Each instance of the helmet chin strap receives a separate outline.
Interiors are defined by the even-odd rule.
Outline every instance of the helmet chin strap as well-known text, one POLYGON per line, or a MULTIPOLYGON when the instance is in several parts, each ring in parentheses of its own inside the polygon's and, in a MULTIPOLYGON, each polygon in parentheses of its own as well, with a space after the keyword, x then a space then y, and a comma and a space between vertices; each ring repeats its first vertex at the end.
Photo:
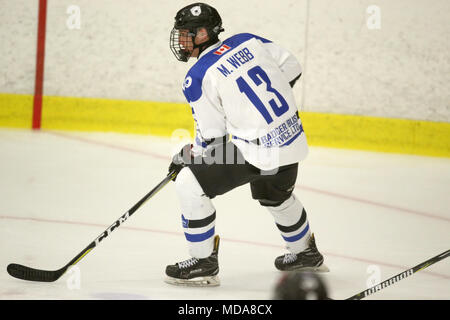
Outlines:
POLYGON ((212 45, 218 42, 219 39, 218 38, 216 35, 212 36, 211 36, 209 31, 207 31, 207 33, 209 38, 210 39, 206 41, 197 45, 195 43, 195 39, 197 35, 197 32, 193 33, 192 37, 193 49, 194 51, 197 47, 199 49, 198 56, 197 54, 197 59, 198 59, 202 52, 212 45))

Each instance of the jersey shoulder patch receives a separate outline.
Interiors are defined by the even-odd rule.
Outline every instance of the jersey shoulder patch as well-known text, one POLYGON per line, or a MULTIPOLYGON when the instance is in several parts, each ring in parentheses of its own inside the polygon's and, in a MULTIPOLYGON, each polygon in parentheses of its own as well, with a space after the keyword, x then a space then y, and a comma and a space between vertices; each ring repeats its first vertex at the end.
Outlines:
POLYGON ((202 88, 201 90, 202 83, 202 79, 198 77, 195 73, 189 72, 188 73, 185 78, 182 86, 183 92, 186 98, 188 103, 196 101, 201 97, 202 93, 202 88))
MULTIPOLYGON (((220 57, 220 55, 214 55, 210 52, 199 59, 192 67, 188 72, 184 80, 182 88, 183 88, 183 92, 188 102, 188 103, 197 101, 202 95, 202 83, 207 71, 220 57)), ((216 51, 215 49, 211 51, 216 51)))

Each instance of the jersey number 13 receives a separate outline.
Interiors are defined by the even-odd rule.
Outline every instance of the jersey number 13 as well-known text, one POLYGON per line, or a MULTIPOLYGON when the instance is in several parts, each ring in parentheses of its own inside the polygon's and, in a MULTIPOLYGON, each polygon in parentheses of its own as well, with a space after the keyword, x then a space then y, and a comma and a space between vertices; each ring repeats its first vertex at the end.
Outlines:
MULTIPOLYGON (((278 105, 275 99, 270 99, 269 104, 273 111, 276 116, 278 117, 285 113, 290 108, 286 101, 280 93, 275 89, 271 86, 271 82, 268 76, 264 70, 259 66, 255 66, 247 72, 248 75, 253 82, 258 86, 264 82, 266 85, 266 91, 273 93, 279 101, 280 105, 278 105)), ((261 100, 256 94, 245 80, 241 77, 235 79, 241 93, 244 93, 261 114, 264 118, 269 125, 273 120, 267 109, 264 104, 261 100)))

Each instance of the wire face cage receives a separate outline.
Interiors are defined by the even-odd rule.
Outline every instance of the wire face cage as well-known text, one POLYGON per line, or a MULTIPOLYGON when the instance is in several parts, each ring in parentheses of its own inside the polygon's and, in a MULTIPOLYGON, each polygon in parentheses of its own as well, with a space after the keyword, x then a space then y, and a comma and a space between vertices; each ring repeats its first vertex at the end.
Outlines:
POLYGON ((187 62, 194 48, 193 39, 195 36, 195 34, 185 29, 181 29, 181 30, 173 28, 170 35, 170 46, 171 50, 175 56, 179 61, 187 62))

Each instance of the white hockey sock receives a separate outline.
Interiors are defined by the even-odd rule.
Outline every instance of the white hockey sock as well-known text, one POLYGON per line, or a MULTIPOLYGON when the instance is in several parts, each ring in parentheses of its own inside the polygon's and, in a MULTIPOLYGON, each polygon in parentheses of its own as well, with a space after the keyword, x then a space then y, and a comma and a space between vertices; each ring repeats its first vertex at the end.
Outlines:
POLYGON ((176 180, 176 189, 181 208, 183 228, 188 245, 190 256, 197 258, 205 258, 211 255, 214 245, 215 223, 215 209, 210 198, 205 195, 200 185, 191 170, 187 166, 178 173, 176 180))
POLYGON ((293 253, 298 253, 304 251, 308 246, 308 242, 311 235, 306 213, 300 201, 292 194, 290 198, 277 207, 267 207, 273 216, 276 224, 283 238, 286 242, 286 248, 293 253))

